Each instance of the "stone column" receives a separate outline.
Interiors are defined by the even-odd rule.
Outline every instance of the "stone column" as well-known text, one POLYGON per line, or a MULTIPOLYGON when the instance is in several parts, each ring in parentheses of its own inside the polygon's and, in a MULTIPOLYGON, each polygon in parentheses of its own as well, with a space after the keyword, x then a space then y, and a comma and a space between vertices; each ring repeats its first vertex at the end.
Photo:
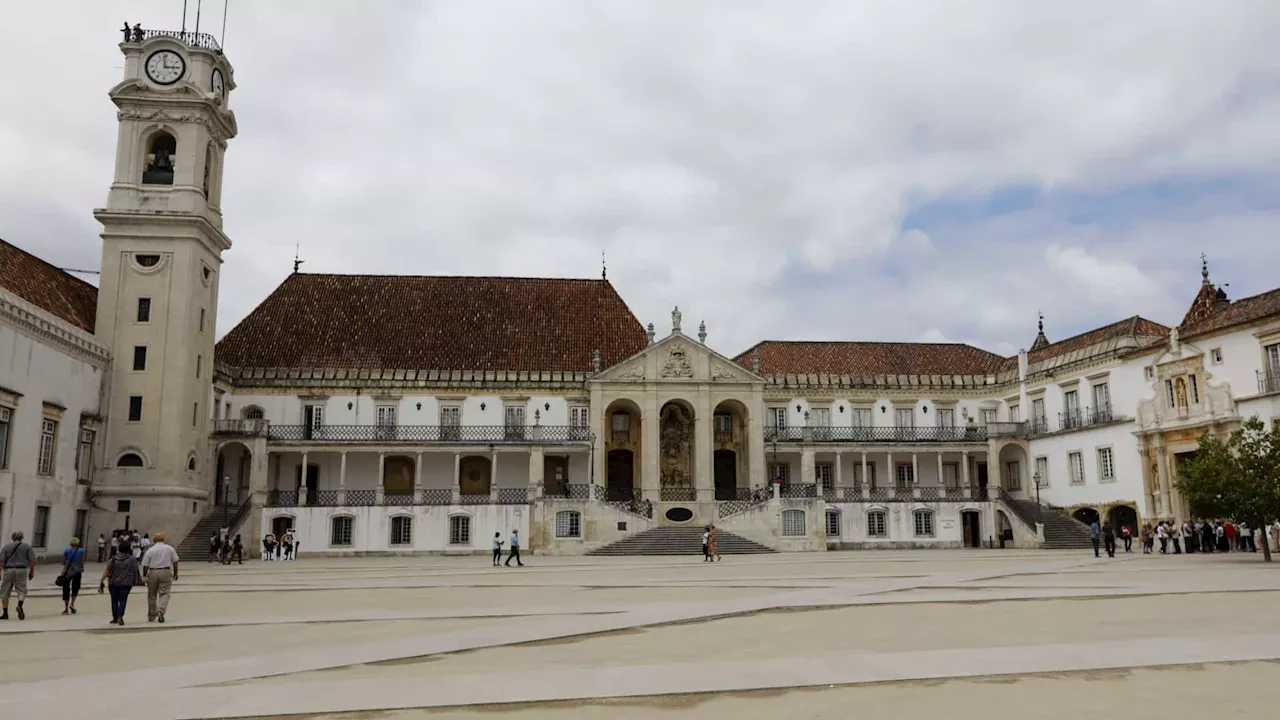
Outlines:
POLYGON ((968 451, 964 450, 962 453, 962 482, 965 487, 970 487, 970 461, 968 451))
POLYGON ((414 491, 414 502, 421 502, 422 482, 422 463, 423 453, 419 451, 416 455, 415 464, 414 491))
POLYGON ((811 447, 802 448, 801 459, 801 484, 812 484, 816 483, 816 472, 815 453, 811 447))
POLYGON ((451 500, 454 505, 459 504, 461 495, 460 490, 460 453, 455 452, 454 457, 454 462, 452 488, 452 496, 451 500))
MULTIPOLYGON (((607 460, 606 445, 607 433, 612 432, 606 415, 607 407, 602 389, 597 386, 591 389, 589 401, 589 431, 591 435, 593 446, 591 461, 593 465, 588 474, 603 479, 607 477, 607 460)), ((633 458, 637 466, 641 464, 641 458, 633 458)), ((538 477, 541 478, 542 469, 538 468, 538 477)), ((543 486, 541 480, 538 485, 543 486)))
POLYGON ((838 451, 835 454, 833 484, 838 496, 840 493, 840 489, 843 488, 842 465, 842 453, 838 451))
POLYGON ((264 527, 264 508, 269 481, 269 454, 267 450, 265 438, 257 438, 253 441, 250 470, 249 489, 250 514, 247 522, 248 552, 251 557, 261 557, 261 543, 252 541, 255 537, 260 540, 265 533, 264 527))
POLYGON ((708 388, 702 387, 699 392, 695 406, 694 443, 694 486, 697 492, 697 502, 702 503, 715 503, 713 461, 713 415, 708 388))
POLYGON ((543 497, 544 483, 543 475, 545 466, 543 447, 536 446, 531 449, 529 457, 528 477, 529 495, 530 499, 539 499, 543 497))
POLYGON ((307 482, 308 454, 305 449, 301 455, 301 463, 298 481, 298 488, 299 506, 307 506, 308 495, 307 482))
POLYGON ((385 496, 385 488, 384 484, 385 472, 385 452, 380 450, 378 458, 378 468, 376 480, 375 499, 375 503, 379 506, 383 504, 385 496))
POLYGON ((641 447, 643 458, 641 465, 642 498, 659 501, 659 489, 661 484, 659 459, 660 451, 660 434, 659 429, 660 419, 657 405, 656 390, 652 390, 646 394, 641 411, 641 447))
MULTIPOLYGON (((945 482, 943 472, 943 460, 942 453, 940 450, 936 455, 937 483, 938 487, 945 487, 945 482)), ((945 492, 944 490, 939 492, 945 492)))
POLYGON ((338 500, 338 505, 345 505, 346 501, 346 477, 347 455, 346 451, 340 452, 340 470, 339 477, 338 500))
POLYGON ((888 478, 885 487, 889 488, 891 493, 894 493, 893 497, 896 497, 897 487, 897 482, 896 469, 893 458, 893 454, 887 451, 886 455, 887 461, 886 460, 888 478))
POLYGON ((860 453, 861 459, 860 496, 865 500, 869 498, 870 490, 870 483, 868 473, 867 453, 863 451, 860 453))
POLYGON ((490 504, 496 504, 499 495, 498 488, 498 452, 495 450, 491 455, 491 481, 489 495, 490 504))

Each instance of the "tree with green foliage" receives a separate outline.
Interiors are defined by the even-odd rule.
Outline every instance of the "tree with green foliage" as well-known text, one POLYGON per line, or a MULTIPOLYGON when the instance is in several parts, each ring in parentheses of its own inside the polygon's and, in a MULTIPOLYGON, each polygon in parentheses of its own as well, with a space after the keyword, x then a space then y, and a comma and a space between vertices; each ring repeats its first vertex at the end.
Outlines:
POLYGON ((1261 420, 1255 416, 1245 421, 1240 429, 1231 432, 1226 439, 1205 434, 1199 439, 1199 448, 1195 457, 1180 466, 1176 485, 1194 512, 1201 516, 1224 518, 1243 523, 1253 530, 1262 529, 1264 561, 1272 561, 1267 529, 1280 517, 1280 422, 1273 422, 1269 432, 1261 420))

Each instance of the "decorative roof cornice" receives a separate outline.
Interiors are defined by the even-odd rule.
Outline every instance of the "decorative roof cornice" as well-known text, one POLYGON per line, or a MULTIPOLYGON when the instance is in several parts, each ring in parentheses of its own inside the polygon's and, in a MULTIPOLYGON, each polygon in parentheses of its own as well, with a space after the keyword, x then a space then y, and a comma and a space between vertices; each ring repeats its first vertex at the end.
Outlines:
POLYGON ((583 372, 539 371, 489 371, 421 369, 415 370, 363 369, 236 368, 219 363, 215 368, 216 377, 237 388, 262 387, 387 389, 392 388, 450 388, 517 389, 570 389, 583 390, 591 374, 583 372))
POLYGON ((5 289, 0 287, 0 318, 33 337, 69 354, 101 367, 110 363, 110 351, 96 339, 94 335, 74 326, 5 289))

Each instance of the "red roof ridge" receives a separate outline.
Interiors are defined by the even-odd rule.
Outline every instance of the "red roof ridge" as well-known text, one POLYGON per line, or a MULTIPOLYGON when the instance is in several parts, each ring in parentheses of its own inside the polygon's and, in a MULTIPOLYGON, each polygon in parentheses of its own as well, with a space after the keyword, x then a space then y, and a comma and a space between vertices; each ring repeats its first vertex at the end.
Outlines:
POLYGON ((20 297, 66 322, 92 334, 96 321, 97 287, 21 248, 0 238, 0 269, 12 265, 7 272, 0 272, 0 287, 4 287, 20 297))

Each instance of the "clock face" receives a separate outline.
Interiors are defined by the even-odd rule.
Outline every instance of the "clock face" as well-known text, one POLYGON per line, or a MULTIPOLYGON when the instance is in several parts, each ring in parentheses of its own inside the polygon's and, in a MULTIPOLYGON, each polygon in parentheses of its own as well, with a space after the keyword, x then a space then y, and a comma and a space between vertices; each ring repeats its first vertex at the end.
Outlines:
POLYGON ((220 69, 215 69, 212 71, 211 84, 211 88, 213 92, 217 97, 221 98, 225 97, 224 77, 220 69))
POLYGON ((185 71, 185 62, 179 54, 170 50, 161 50, 150 55, 146 62, 146 71, 149 78, 156 83, 162 85, 169 85, 178 81, 183 75, 185 71))

